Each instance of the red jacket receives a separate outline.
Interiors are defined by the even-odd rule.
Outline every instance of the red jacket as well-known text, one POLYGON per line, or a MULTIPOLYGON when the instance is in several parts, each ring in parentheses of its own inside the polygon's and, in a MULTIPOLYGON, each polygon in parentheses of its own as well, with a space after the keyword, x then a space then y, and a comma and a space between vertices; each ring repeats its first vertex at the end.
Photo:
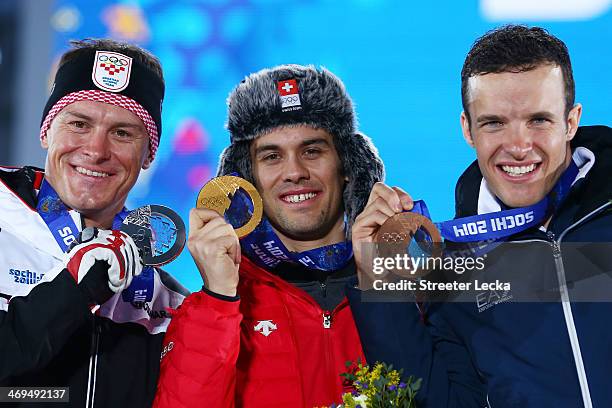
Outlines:
POLYGON ((345 361, 365 360, 351 311, 345 298, 332 312, 325 311, 304 291, 257 266, 243 256, 240 268, 239 301, 225 301, 201 292, 191 294, 176 312, 166 333, 161 363, 161 371, 154 407, 197 407, 319 407, 341 402, 343 379, 340 374, 346 371, 345 361))

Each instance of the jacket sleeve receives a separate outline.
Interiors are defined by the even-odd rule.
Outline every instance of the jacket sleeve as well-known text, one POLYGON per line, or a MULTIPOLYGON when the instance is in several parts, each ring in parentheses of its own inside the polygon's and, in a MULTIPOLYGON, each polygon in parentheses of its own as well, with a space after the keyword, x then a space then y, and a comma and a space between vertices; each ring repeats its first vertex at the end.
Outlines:
POLYGON ((239 308, 240 300, 229 301, 201 291, 191 294, 174 313, 164 339, 157 392, 154 404, 156 408, 192 407, 204 404, 208 407, 233 407, 236 378, 236 364, 240 347, 240 325, 242 318, 239 308))
POLYGON ((0 383, 8 378, 44 368, 55 355, 60 352, 72 334, 85 322, 91 321, 92 317, 85 294, 81 291, 68 271, 64 269, 52 281, 42 283, 33 288, 27 296, 20 296, 11 298, 7 311, 0 311, 0 383))

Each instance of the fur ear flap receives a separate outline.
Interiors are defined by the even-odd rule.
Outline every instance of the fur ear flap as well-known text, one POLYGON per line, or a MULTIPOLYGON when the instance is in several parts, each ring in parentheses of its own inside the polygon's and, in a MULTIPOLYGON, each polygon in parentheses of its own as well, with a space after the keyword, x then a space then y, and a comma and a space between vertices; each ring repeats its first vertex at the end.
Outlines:
POLYGON ((368 200, 371 191, 375 183, 380 181, 384 181, 385 175, 384 166, 376 148, 372 143, 370 138, 362 133, 355 133, 349 140, 341 141, 340 146, 342 146, 341 157, 346 174, 349 179, 344 191, 344 197, 345 212, 350 228, 354 222, 355 218, 362 212, 368 200))
POLYGON ((250 142, 239 142, 229 146, 221 153, 217 170, 217 176, 226 175, 233 173, 237 173, 243 178, 254 184, 254 180, 252 172, 250 153, 250 142))

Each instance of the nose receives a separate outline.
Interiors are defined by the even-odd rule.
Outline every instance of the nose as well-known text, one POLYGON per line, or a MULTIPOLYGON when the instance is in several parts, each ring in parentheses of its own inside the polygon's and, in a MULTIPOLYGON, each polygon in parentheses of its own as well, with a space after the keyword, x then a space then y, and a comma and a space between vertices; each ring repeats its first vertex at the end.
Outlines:
POLYGON ((90 133, 88 139, 84 143, 82 151, 85 155, 91 158, 95 162, 101 162, 110 158, 111 151, 110 140, 105 129, 99 127, 95 127, 90 133))
POLYGON ((290 155, 285 161, 284 165, 282 169, 282 173, 284 181, 296 183, 304 179, 304 180, 309 179, 309 172, 308 168, 301 157, 298 155, 290 155))
POLYGON ((512 156, 516 160, 524 160, 532 149, 532 137, 528 129, 523 126, 517 126, 510 129, 510 134, 506 138, 504 144, 504 150, 512 156))

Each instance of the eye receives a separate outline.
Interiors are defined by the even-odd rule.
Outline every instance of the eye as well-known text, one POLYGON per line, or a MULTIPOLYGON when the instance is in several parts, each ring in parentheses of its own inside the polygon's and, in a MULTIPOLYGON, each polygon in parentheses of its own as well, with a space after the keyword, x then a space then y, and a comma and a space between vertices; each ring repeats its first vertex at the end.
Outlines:
POLYGON ((501 128, 503 125, 504 124, 500 121, 488 121, 481 124, 482 129, 483 128, 490 129, 494 129, 501 128))
POLYGON ((316 148, 309 148, 304 151, 304 155, 308 157, 316 157, 321 154, 321 150, 316 148))
POLYGON ((82 121, 71 121, 73 122, 69 122, 69 125, 74 128, 78 129, 82 129, 86 128, 87 125, 86 122, 82 121))
POLYGON ((122 139, 129 138, 132 136, 131 133, 123 129, 119 129, 115 130, 115 135, 122 139))
POLYGON ((268 162, 272 162, 277 160, 280 159, 280 155, 278 153, 274 152, 264 155, 261 159, 263 161, 268 162))
POLYGON ((547 118, 543 117, 538 117, 531 119, 530 123, 531 122, 533 125, 542 126, 540 125, 545 125, 552 122, 547 118))

